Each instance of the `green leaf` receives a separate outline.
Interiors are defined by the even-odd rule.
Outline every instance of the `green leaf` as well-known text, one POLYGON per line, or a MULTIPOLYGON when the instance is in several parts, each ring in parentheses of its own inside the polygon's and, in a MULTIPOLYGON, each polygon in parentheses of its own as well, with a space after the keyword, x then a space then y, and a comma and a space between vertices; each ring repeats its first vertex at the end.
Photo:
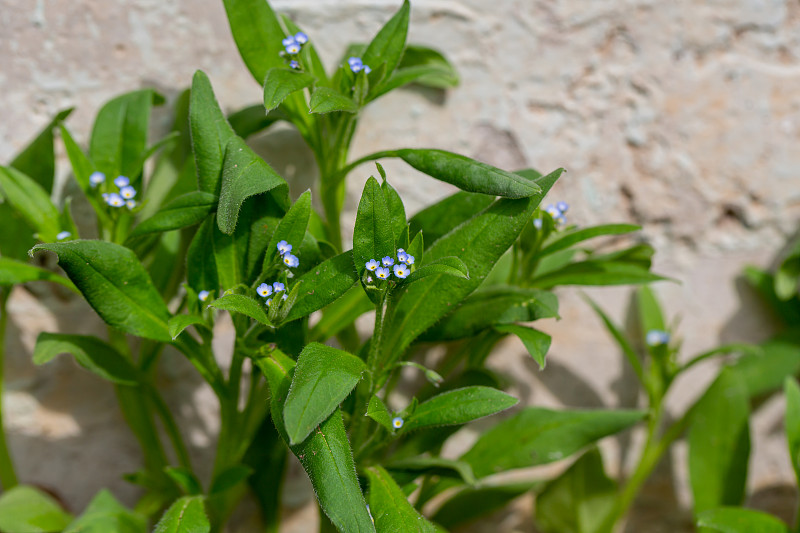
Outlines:
MULTIPOLYGON (((219 196, 221 183, 221 174, 226 145, 235 134, 219 107, 209 80, 205 73, 197 70, 193 78, 190 101, 189 116, 192 144, 197 172, 198 190, 219 196)), ((226 8, 230 2, 226 2, 226 8)))
POLYGON ((358 104, 350 98, 329 87, 318 87, 312 92, 309 104, 309 113, 313 113, 322 114, 342 111, 340 112, 356 113, 358 110, 358 104))
POLYGON ((81 516, 69 524, 63 533, 107 533, 112 531, 116 533, 145 533, 147 529, 147 521, 145 517, 128 509, 116 500, 108 490, 103 489, 94 497, 87 508, 81 516))
POLYGON ((134 184, 141 172, 144 161, 143 156, 147 149, 147 139, 151 109, 152 105, 162 103, 164 98, 150 88, 124 94, 112 99, 103 106, 98 113, 95 120, 90 141, 89 154, 97 169, 113 180, 118 175, 128 176, 134 184))
POLYGON ((784 384, 784 392, 786 404, 785 417, 785 430, 790 460, 795 473, 796 478, 800 481, 800 387, 795 379, 791 377, 786 377, 784 384))
POLYGON ((454 256, 449 256, 433 261, 417 269, 409 275, 406 279, 401 282, 404 284, 409 284, 426 277, 439 274, 457 277, 465 279, 469 279, 469 274, 468 269, 462 260, 454 256))
POLYGON ((366 262, 372 259, 379 261, 385 256, 394 257, 396 252, 394 235, 391 224, 386 222, 390 220, 390 214, 385 196, 376 179, 371 177, 366 183, 358 206, 353 235, 353 261, 359 277, 364 273, 366 262))
POLYGON ((401 198, 396 190, 384 179, 381 185, 381 189, 383 190, 390 216, 392 231, 399 247, 399 239, 407 227, 406 215, 404 206, 401 198))
POLYGON ((418 456, 391 461, 385 466, 390 470, 397 472, 405 472, 414 473, 416 478, 421 474, 457 478, 466 483, 471 485, 476 483, 476 479, 471 467, 468 463, 458 460, 449 459, 441 457, 418 456))
POLYGON ((71 520, 72 516, 61 508, 59 504, 50 496, 33 487, 24 485, 18 485, 3 492, 0 496, 0 531, 7 533, 40 533, 61 532, 71 520))
POLYGON ((61 111, 44 127, 34 140, 30 143, 15 157, 10 166, 29 176, 46 191, 51 192, 53 188, 53 184, 55 173, 55 162, 53 129, 69 116, 74 108, 70 108, 61 111))
POLYGON ((386 63, 385 72, 387 76, 392 74, 400 61, 404 50, 408 30, 410 7, 408 0, 404 0, 402 7, 393 16, 379 31, 367 47, 362 56, 363 64, 370 66, 374 71, 382 65, 386 63))
MULTIPOLYGON (((374 532, 375 528, 369 516, 361 490, 355 474, 355 465, 340 412, 338 408, 308 439, 295 446, 289 446, 292 453, 297 456, 310 479, 321 507, 331 521, 340 531, 355 532, 374 532)), ((283 411, 283 404, 288 394, 295 363, 289 358, 275 351, 272 358, 254 360, 267 378, 271 392, 270 409, 274 424, 284 441, 288 444, 289 439, 284 428, 283 411)))
POLYGON ((188 495, 202 495, 203 491, 201 483, 190 469, 183 467, 166 467, 164 470, 171 480, 180 488, 182 492, 188 495))
POLYGON ((210 303, 209 307, 243 314, 267 326, 273 326, 265 311, 266 307, 263 303, 256 300, 249 296, 238 294, 226 294, 210 303))
POLYGON ((506 470, 544 464, 565 458, 599 439, 625 430, 644 418, 646 412, 633 410, 553 410, 531 407, 523 410, 514 416, 501 422, 482 435, 471 449, 460 458, 470 464, 478 478, 506 470))
POLYGON ((281 66, 285 63, 279 54, 284 50, 281 42, 285 35, 275 14, 268 2, 261 0, 224 0, 225 8, 232 33, 241 57, 258 84, 263 84, 267 73, 270 68, 281 66))
POLYGON ((283 67, 269 69, 264 82, 264 105, 268 112, 276 108, 284 101, 286 97, 295 92, 311 86, 315 80, 314 76, 303 72, 283 67))
POLYGON ((409 221, 411 234, 422 231, 428 243, 432 244, 447 233, 460 224, 470 219, 477 213, 488 207, 493 201, 493 197, 483 194, 460 191, 416 213, 409 221))
POLYGON ((511 286, 498 286, 485 289, 480 289, 466 298, 460 306, 452 313, 421 335, 423 340, 454 340, 473 336, 497 324, 507 324, 515 322, 528 322, 545 318, 558 318, 558 299, 552 292, 511 286))
POLYGON ((219 201, 217 221, 219 228, 223 233, 232 234, 236 226, 240 211, 245 200, 252 196, 273 191, 273 199, 283 208, 288 210, 288 185, 267 163, 253 152, 241 138, 233 137, 228 140, 225 150, 222 174, 222 183, 219 201))
MULTIPOLYGON (((322 316, 309 332, 307 337, 312 341, 323 342, 334 336, 354 322, 358 317, 367 312, 374 309, 374 305, 360 287, 354 287, 355 273, 353 273, 353 280, 351 280, 351 287, 343 296, 326 307, 323 311, 322 316)), ((352 271, 352 260, 349 267, 352 271)))
POLYGON ((176 198, 171 201, 151 217, 138 224, 130 234, 129 239, 152 233, 163 232, 195 225, 201 222, 216 208, 217 198, 213 194, 200 191, 192 191, 176 198))
POLYGON ((48 250, 58 254, 58 263, 81 292, 87 301, 106 323, 127 333, 162 342, 171 342, 167 324, 170 313, 135 254, 127 248, 110 242, 77 240, 61 243, 39 244, 30 251, 48 250))
POLYGON ((735 372, 724 369, 693 408, 692 420, 688 433, 689 455, 688 459, 690 483, 694 499, 694 509, 697 513, 723 505, 740 505, 745 495, 750 442, 748 417, 750 413, 748 391, 743 379, 735 372))
POLYGON ((531 281, 532 285, 544 289, 548 289, 556 286, 571 285, 584 285, 601 286, 635 284, 640 284, 669 279, 652 273, 645 267, 635 264, 623 262, 607 261, 590 259, 585 261, 574 262, 556 271, 536 277, 531 281))
POLYGON ((535 518, 538 529, 545 533, 602 533, 601 527, 606 517, 612 512, 617 496, 617 484, 605 474, 601 453, 594 446, 578 459, 567 471, 550 483, 546 487, 536 498, 535 518))
POLYGON ((322 308, 338 299, 348 291, 358 280, 358 275, 353 267, 353 255, 351 250, 330 258, 312 269, 298 279, 298 283, 302 282, 301 289, 296 302, 292 307, 285 321, 289 321, 306 316, 322 308))
POLYGON ((209 495, 214 495, 221 494, 235 487, 246 480, 255 471, 251 468, 241 464, 235 464, 220 472, 214 479, 210 487, 209 495))
POLYGON ((378 423, 390 432, 394 432, 394 429, 392 425, 392 416, 385 404, 377 395, 373 395, 369 402, 366 415, 378 423))
MULTIPOLYGON (((441 181, 452 184, 465 191, 518 199, 532 196, 542 192, 540 187, 534 182, 514 173, 505 171, 492 166, 455 153, 432 149, 401 149, 389 154, 401 158, 412 167, 441 181)), ((553 173, 560 175, 564 169, 558 169, 553 173)))
POLYGON ((399 87, 412 83, 437 89, 445 89, 457 86, 459 82, 459 75, 455 69, 440 52, 430 48, 416 45, 407 45, 400 63, 394 73, 377 86, 371 98, 375 98, 399 87))
POLYGON ((629 233, 640 230, 640 226, 628 224, 608 224, 583 228, 578 228, 552 234, 551 238, 546 241, 544 247, 537 253, 538 257, 542 257, 570 247, 578 243, 598 236, 617 235, 629 233))
POLYGON ((427 520, 410 504, 403 491, 385 469, 379 466, 374 466, 367 469, 366 473, 369 483, 368 501, 370 506, 370 511, 375 521, 375 529, 380 532, 428 532, 433 533, 439 530, 427 520))
POLYGON ((227 120, 237 136, 246 139, 258 133, 263 131, 279 120, 286 118, 281 112, 274 112, 267 115, 264 108, 263 104, 257 104, 248 106, 228 115, 227 120))
POLYGON ((201 224, 188 248, 186 257, 187 281, 190 287, 197 293, 203 290, 208 290, 216 295, 219 288, 218 274, 214 254, 214 233, 218 231, 213 217, 209 217, 201 224))
POLYGON ((35 281, 48 281, 60 284, 68 288, 73 291, 78 292, 76 287, 67 279, 54 273, 39 267, 20 261, 4 257, 0 257, 0 285, 4 286, 8 286, 35 281))
MULTIPOLYGON (((102 206, 101 201, 92 189, 89 178, 94 169, 93 165, 81 148, 77 144, 65 126, 60 127, 62 141, 63 141, 72 169, 76 181, 87 199, 103 222, 107 223, 107 217, 105 213, 105 208, 102 206)), ((148 189, 148 199, 151 194, 150 189, 148 189)))
POLYGON ((725 533, 789 533, 790 529, 780 519, 761 511, 735 507, 719 507, 699 513, 697 520, 697 527, 708 528, 714 531, 725 533))
POLYGON ((518 399, 494 388, 479 386, 473 386, 449 391, 439 394, 420 404, 405 422, 401 432, 406 432, 425 427, 434 426, 463 424, 477 419, 495 414, 518 404, 518 399))
POLYGON ((206 533, 210 532, 211 528, 205 513, 202 496, 185 496, 175 501, 164 514, 155 527, 154 533, 206 533))
POLYGON ((646 335, 647 331, 656 330, 666 331, 667 327, 660 305, 654 293, 648 285, 637 288, 636 295, 636 308, 638 310, 642 333, 646 335))
MULTIPOLYGON (((300 246, 305 236, 311 211, 311 192, 306 190, 297 200, 286 213, 277 226, 268 244, 262 267, 265 272, 270 267, 278 254, 277 245, 283 239, 293 246, 293 254, 300 256, 299 252, 300 246)), ((301 262, 306 258, 300 258, 301 262)))
POLYGON ((29 226, 38 232, 38 238, 43 241, 55 241, 60 230, 59 213, 51 201, 48 193, 37 183, 31 178, 13 168, 0 166, 0 188, 5 201, 9 203, 12 208, 18 212, 29 226))
POLYGON ((170 318, 168 322, 168 328, 173 340, 177 339, 181 332, 191 325, 199 325, 206 326, 205 320, 202 316, 194 314, 179 314, 170 318))
POLYGON ((640 382, 644 385, 647 383, 639 354, 635 350, 623 332, 599 306, 594 301, 587 297, 584 298, 603 322, 607 330, 615 340, 626 358, 636 374, 640 382))
POLYGON ((496 325, 494 329, 499 332, 514 334, 522 341, 529 353, 538 364, 542 371, 546 365, 545 357, 550 346, 551 342, 551 337, 544 333, 529 327, 512 324, 504 324, 500 325, 496 325))
POLYGON ((302 442, 316 427, 328 417, 349 394, 359 381, 366 367, 363 361, 355 356, 343 351, 317 343, 312 343, 307 345, 299 355, 292 382, 283 410, 283 415, 286 429, 291 445, 302 442))
POLYGON ((71 354, 81 366, 101 377, 117 384, 133 386, 138 385, 140 377, 138 371, 131 362, 110 345, 95 337, 89 336, 52 333, 43 332, 38 336, 33 355, 33 362, 38 365, 44 364, 61 354, 71 354))
POLYGON ((448 529, 453 529, 461 525, 506 507, 512 501, 539 486, 541 482, 534 481, 502 485, 466 487, 452 496, 440 506, 432 517, 433 521, 448 529))

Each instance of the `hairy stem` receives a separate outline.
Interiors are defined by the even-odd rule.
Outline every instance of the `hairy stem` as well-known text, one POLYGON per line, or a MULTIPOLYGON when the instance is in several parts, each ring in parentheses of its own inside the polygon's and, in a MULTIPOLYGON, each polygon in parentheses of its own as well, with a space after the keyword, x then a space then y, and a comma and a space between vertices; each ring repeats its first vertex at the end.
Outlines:
POLYGON ((3 422, 2 409, 2 399, 4 376, 5 342, 5 336, 7 325, 7 302, 9 293, 9 289, 4 289, 0 295, 0 483, 5 492, 18 484, 18 479, 15 472, 6 440, 3 422))

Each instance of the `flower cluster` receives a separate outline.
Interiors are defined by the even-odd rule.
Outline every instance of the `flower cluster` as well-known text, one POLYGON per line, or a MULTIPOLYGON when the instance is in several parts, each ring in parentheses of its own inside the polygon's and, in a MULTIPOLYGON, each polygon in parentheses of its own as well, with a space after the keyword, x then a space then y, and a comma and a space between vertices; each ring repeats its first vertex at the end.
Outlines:
POLYGON ((291 254, 292 246, 291 244, 284 240, 277 243, 277 248, 282 258, 282 262, 288 267, 293 268, 299 266, 299 260, 296 256, 291 254))
POLYGON ((291 58, 289 62, 289 66, 294 69, 299 69, 300 65, 298 60, 294 56, 300 53, 303 45, 309 41, 308 36, 302 32, 298 32, 294 35, 290 35, 284 38, 282 41, 285 51, 291 58))
POLYGON ((380 263, 374 259, 371 259, 364 264, 367 270, 374 273, 380 279, 385 280, 390 278, 392 271, 397 278, 404 279, 411 273, 410 267, 414 264, 415 258, 406 252, 402 248, 397 250, 397 256, 398 262, 396 265, 394 259, 389 256, 383 257, 380 263))
POLYGON ((544 210, 551 216, 558 226, 565 226, 567 221, 566 217, 566 213, 569 209, 569 205, 565 201, 560 201, 555 204, 549 204, 544 210))
POLYGON ((268 307, 271 303, 273 294, 275 296, 282 292, 282 300, 286 300, 288 297, 286 290, 285 284, 280 282, 274 282, 273 284, 263 283, 258 286, 256 290, 257 294, 263 298, 267 298, 265 303, 268 307))
MULTIPOLYGON (((115 178, 113 183, 117 188, 119 192, 102 193, 102 197, 106 204, 112 207, 121 207, 126 206, 129 210, 134 209, 137 205, 135 198, 137 192, 130 184, 130 179, 121 175, 115 178)), ((106 178, 105 174, 96 170, 90 175, 89 180, 91 187, 95 188, 105 182, 106 178)))
POLYGON ((350 57, 348 60, 348 64, 352 72, 357 74, 359 72, 363 70, 368 75, 371 71, 371 69, 368 65, 364 65, 361 58, 357 57, 350 57))
POLYGON ((647 345, 651 347, 654 347, 668 344, 670 340, 670 335, 668 332, 660 330, 651 330, 647 332, 645 340, 647 345))

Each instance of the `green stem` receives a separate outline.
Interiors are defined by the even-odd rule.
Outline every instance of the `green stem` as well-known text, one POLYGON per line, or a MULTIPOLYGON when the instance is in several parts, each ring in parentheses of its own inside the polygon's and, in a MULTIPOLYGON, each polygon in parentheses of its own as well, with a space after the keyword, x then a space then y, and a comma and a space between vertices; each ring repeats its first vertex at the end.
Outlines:
POLYGON ((159 393, 152 385, 148 384, 148 391, 156 412, 161 419, 167 434, 174 448, 179 464, 187 469, 192 470, 189 454, 182 437, 179 429, 168 407, 159 393))
POLYGON ((353 441, 353 449, 360 449, 365 438, 365 432, 368 427, 365 423, 366 411, 371 397, 379 389, 377 376, 380 362, 382 334, 384 322, 384 305, 386 301, 386 293, 384 293, 376 307, 374 328, 367 358, 367 370, 364 378, 359 384, 356 390, 356 400, 351 421, 351 437, 353 441))
POLYGON ((2 400, 4 380, 5 336, 7 325, 7 302, 10 290, 5 288, 0 296, 0 484, 5 492, 18 484, 18 479, 15 472, 6 440, 2 412, 2 400))

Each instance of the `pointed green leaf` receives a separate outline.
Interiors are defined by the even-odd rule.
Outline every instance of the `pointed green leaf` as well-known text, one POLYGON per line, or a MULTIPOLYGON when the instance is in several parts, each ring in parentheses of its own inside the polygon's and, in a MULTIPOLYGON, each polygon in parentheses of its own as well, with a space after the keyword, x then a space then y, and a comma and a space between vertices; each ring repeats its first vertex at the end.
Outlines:
POLYGON ((212 87, 208 78, 204 72, 198 71, 194 74, 191 91, 189 116, 192 144, 197 172, 198 190, 219 196, 220 192, 223 160, 227 143, 235 134, 225 118, 214 95, 212 87))
POLYGON ((789 533, 790 529, 779 519, 765 512, 750 509, 734 507, 718 507, 699 513, 697 520, 697 526, 709 530, 722 533, 789 533))
POLYGON ((76 292, 78 292, 76 287, 67 279, 54 273, 39 267, 20 261, 4 257, 0 257, 0 285, 7 286, 35 281, 48 281, 60 284, 76 292))
POLYGON ((311 95, 309 106, 309 112, 312 113, 322 114, 341 111, 342 112, 354 113, 358 111, 358 104, 350 98, 333 89, 326 87, 317 87, 311 95))
POLYGON ((401 198, 396 190, 390 185, 388 181, 384 180, 381 185, 381 189, 383 190, 390 216, 392 230, 396 240, 399 241, 400 237, 407 227, 407 223, 405 209, 401 198))
MULTIPOLYGON (((277 245, 283 239, 293 246, 292 253, 299 256, 299 250, 307 230, 311 209, 311 192, 306 190, 297 200, 286 213, 279 223, 272 235, 267 248, 263 263, 263 269, 266 270, 273 262, 278 254, 277 245)), ((305 258, 300 257, 300 262, 304 261, 305 258)))
MULTIPOLYGON (((93 165, 84 152, 75 141, 65 126, 60 127, 62 141, 63 141, 72 169, 75 179, 87 199, 94 209, 101 221, 108 223, 107 216, 103 207, 101 201, 92 189, 89 178, 94 169, 93 165)), ((150 192, 148 189, 148 197, 150 197, 150 192)))
POLYGON ((460 191, 424 209, 413 216, 409 221, 411 234, 422 230, 427 242, 431 244, 460 224, 468 220, 487 207, 494 201, 490 195, 460 191))
POLYGON ((454 256, 449 256, 433 261, 417 269, 409 275, 406 279, 401 282, 404 284, 409 284, 426 277, 439 274, 457 277, 465 279, 469 279, 469 274, 468 269, 462 260, 454 256))
POLYGON ((554 272, 535 277, 531 282, 534 286, 544 289, 548 289, 556 286, 571 285, 582 285, 601 286, 635 284, 642 284, 669 279, 650 272, 648 268, 635 264, 623 262, 596 260, 594 259, 572 263, 554 272))
POLYGON ((129 239, 152 233, 161 232, 192 226, 201 222, 216 208, 217 198, 213 194, 200 191, 193 191, 180 196, 171 201, 151 217, 138 224, 131 233, 129 239))
POLYGON ((53 129, 69 116, 74 108, 69 108, 59 112, 41 131, 34 140, 30 143, 15 157, 10 166, 29 176, 47 192, 52 192, 55 173, 54 139, 53 129))
POLYGON ((512 324, 495 325, 495 330, 502 333, 508 333, 516 335, 522 341, 529 353, 539 365, 540 370, 544 369, 546 363, 545 358, 551 343, 551 337, 544 333, 529 327, 512 324))
POLYGON ((23 485, 19 485, 3 492, 0 496, 0 531, 7 533, 40 533, 61 532, 68 524, 72 518, 52 497, 34 487, 23 485))
POLYGON ((389 470, 397 472, 406 472, 425 475, 431 475, 454 478, 457 478, 466 483, 471 485, 476 483, 476 479, 471 467, 468 463, 458 460, 449 459, 441 457, 417 456, 391 461, 385 465, 389 470))
POLYGON ((52 333, 43 332, 38 336, 33 355, 33 362, 38 365, 44 364, 61 354, 71 354, 80 365, 86 369, 105 379, 120 385, 137 386, 140 378, 138 371, 131 362, 110 345, 95 337, 89 336, 52 333))
POLYGON ((267 326, 273 326, 265 311, 266 307, 264 303, 256 300, 248 296, 239 294, 226 294, 210 303, 209 307, 243 314, 267 326))
POLYGON ((282 113, 276 112, 266 114, 263 104, 256 104, 248 106, 228 115, 227 119, 236 135, 245 139, 265 130, 278 121, 286 118, 282 113))
POLYGON ((455 69, 440 52, 426 47, 415 45, 407 45, 400 62, 394 73, 386 79, 373 91, 372 98, 376 98, 399 87, 412 83, 437 89, 445 89, 457 86, 459 82, 459 75, 455 69))
POLYGON ((13 168, 0 166, 0 188, 5 201, 22 216, 26 223, 38 233, 38 238, 43 241, 56 241, 56 235, 60 232, 59 213, 51 201, 48 193, 37 183, 31 178, 13 168))
POLYGON ((362 56, 363 63, 369 66, 374 70, 385 64, 385 75, 391 75, 399 63, 404 51, 408 29, 410 9, 410 4, 408 0, 404 0, 403 4, 398 11, 379 31, 367 47, 362 56))
POLYGON ((372 259, 379 261, 385 256, 394 257, 396 252, 394 235, 390 224, 386 222, 390 220, 390 215, 385 196, 377 181, 371 177, 366 183, 359 204, 355 222, 353 238, 353 261, 360 278, 366 268, 365 263, 372 259))
POLYGON ((183 493, 190 496, 203 494, 203 491, 201 483, 190 469, 183 467, 165 467, 165 472, 174 483, 177 484, 183 493))
POLYGON ((358 382, 366 367, 363 361, 355 356, 343 351, 317 343, 311 343, 305 347, 298 358, 292 382, 283 411, 284 422, 288 436, 292 445, 302 442, 312 431, 317 426, 328 417, 348 395, 358 382))
POLYGON ((263 0, 224 0, 224 4, 231 30, 241 57, 258 84, 263 84, 268 70, 273 67, 283 66, 284 62, 280 54, 283 50, 281 42, 285 35, 276 16, 269 3, 263 0))
POLYGON ((694 508, 697 513, 723 505, 740 505, 745 494, 750 442, 748 417, 750 413, 748 390, 744 381, 739 374, 728 369, 724 369, 693 408, 692 421, 688 433, 689 455, 688 459, 690 483, 694 498, 694 508))
POLYGON ((81 516, 69 524, 63 533, 107 533, 112 531, 116 533, 147 533, 147 519, 139 513, 130 510, 120 503, 116 499, 108 490, 103 489, 94 497, 87 508, 81 516))
POLYGON ((217 230, 214 217, 209 217, 201 224, 188 248, 186 259, 187 281, 190 287, 197 293, 203 290, 207 290, 218 295, 219 283, 217 269, 214 254, 213 236, 217 230))
POLYGON ((48 250, 58 254, 58 262, 89 303, 105 322, 127 333, 162 342, 172 341, 167 326, 170 313, 135 254, 129 249, 111 242, 78 240, 61 243, 39 244, 30 251, 48 250))
POLYGON ((154 533, 208 533, 211 529, 210 524, 204 510, 203 499, 201 496, 185 496, 175 501, 164 514, 155 527, 154 533))
POLYGON ((353 273, 350 288, 342 297, 327 306, 323 311, 322 316, 309 332, 308 336, 310 341, 324 342, 352 324, 358 317, 367 312, 374 309, 374 305, 360 287, 353 287, 353 283, 356 281, 351 259, 349 267, 353 273))
POLYGON ((565 458, 600 439, 629 428, 644 418, 646 412, 631 410, 554 410, 530 407, 501 422, 482 435, 471 449, 460 458, 470 464, 478 478, 506 470, 544 464, 565 458))
POLYGON ((617 235, 629 233, 640 230, 640 226, 628 224, 608 224, 583 228, 578 228, 566 231, 554 233, 551 238, 547 240, 542 248, 537 255, 541 257, 566 249, 578 243, 598 236, 617 235))
POLYGON ((181 315, 176 315, 170 318, 168 322, 168 328, 173 340, 177 338, 183 330, 192 325, 201 325, 206 326, 205 320, 201 315, 187 314, 179 314, 181 315))
POLYGON ((314 76, 303 72, 288 68, 279 67, 270 69, 267 73, 264 85, 264 104, 267 112, 276 108, 284 101, 286 97, 295 92, 311 86, 315 80, 314 76))
POLYGON ((385 469, 379 466, 374 466, 367 469, 366 473, 369 483, 368 501, 370 506, 370 511, 375 521, 376 530, 382 532, 416 532, 435 533, 438 529, 427 520, 410 504, 403 491, 385 469))
POLYGON ((273 191, 273 198, 283 209, 288 209, 288 185, 267 163, 253 152, 244 142, 241 138, 233 137, 226 143, 222 174, 222 180, 217 219, 220 230, 229 235, 233 233, 243 204, 246 199, 252 196, 273 191))
POLYGON ((543 483, 536 481, 527 481, 512 484, 466 487, 461 490, 451 497, 440 506, 432 517, 434 522, 446 528, 451 529, 506 507, 513 500, 529 492, 543 483))
POLYGON ((392 416, 385 404, 377 395, 373 395, 368 405, 368 409, 366 415, 378 423, 390 432, 394 432, 394 429, 392 425, 392 416))
POLYGON ((335 301, 347 292, 359 279, 353 264, 353 256, 352 251, 348 251, 331 258, 311 269, 298 279, 298 283, 302 283, 297 302, 293 305, 286 320, 289 321, 306 316, 318 310, 335 301))
POLYGON ((403 426, 402 432, 407 432, 424 427, 462 424, 500 412, 517 404, 517 399, 499 390, 488 387, 478 386, 472 386, 445 392, 437 395, 419 405, 403 426))

